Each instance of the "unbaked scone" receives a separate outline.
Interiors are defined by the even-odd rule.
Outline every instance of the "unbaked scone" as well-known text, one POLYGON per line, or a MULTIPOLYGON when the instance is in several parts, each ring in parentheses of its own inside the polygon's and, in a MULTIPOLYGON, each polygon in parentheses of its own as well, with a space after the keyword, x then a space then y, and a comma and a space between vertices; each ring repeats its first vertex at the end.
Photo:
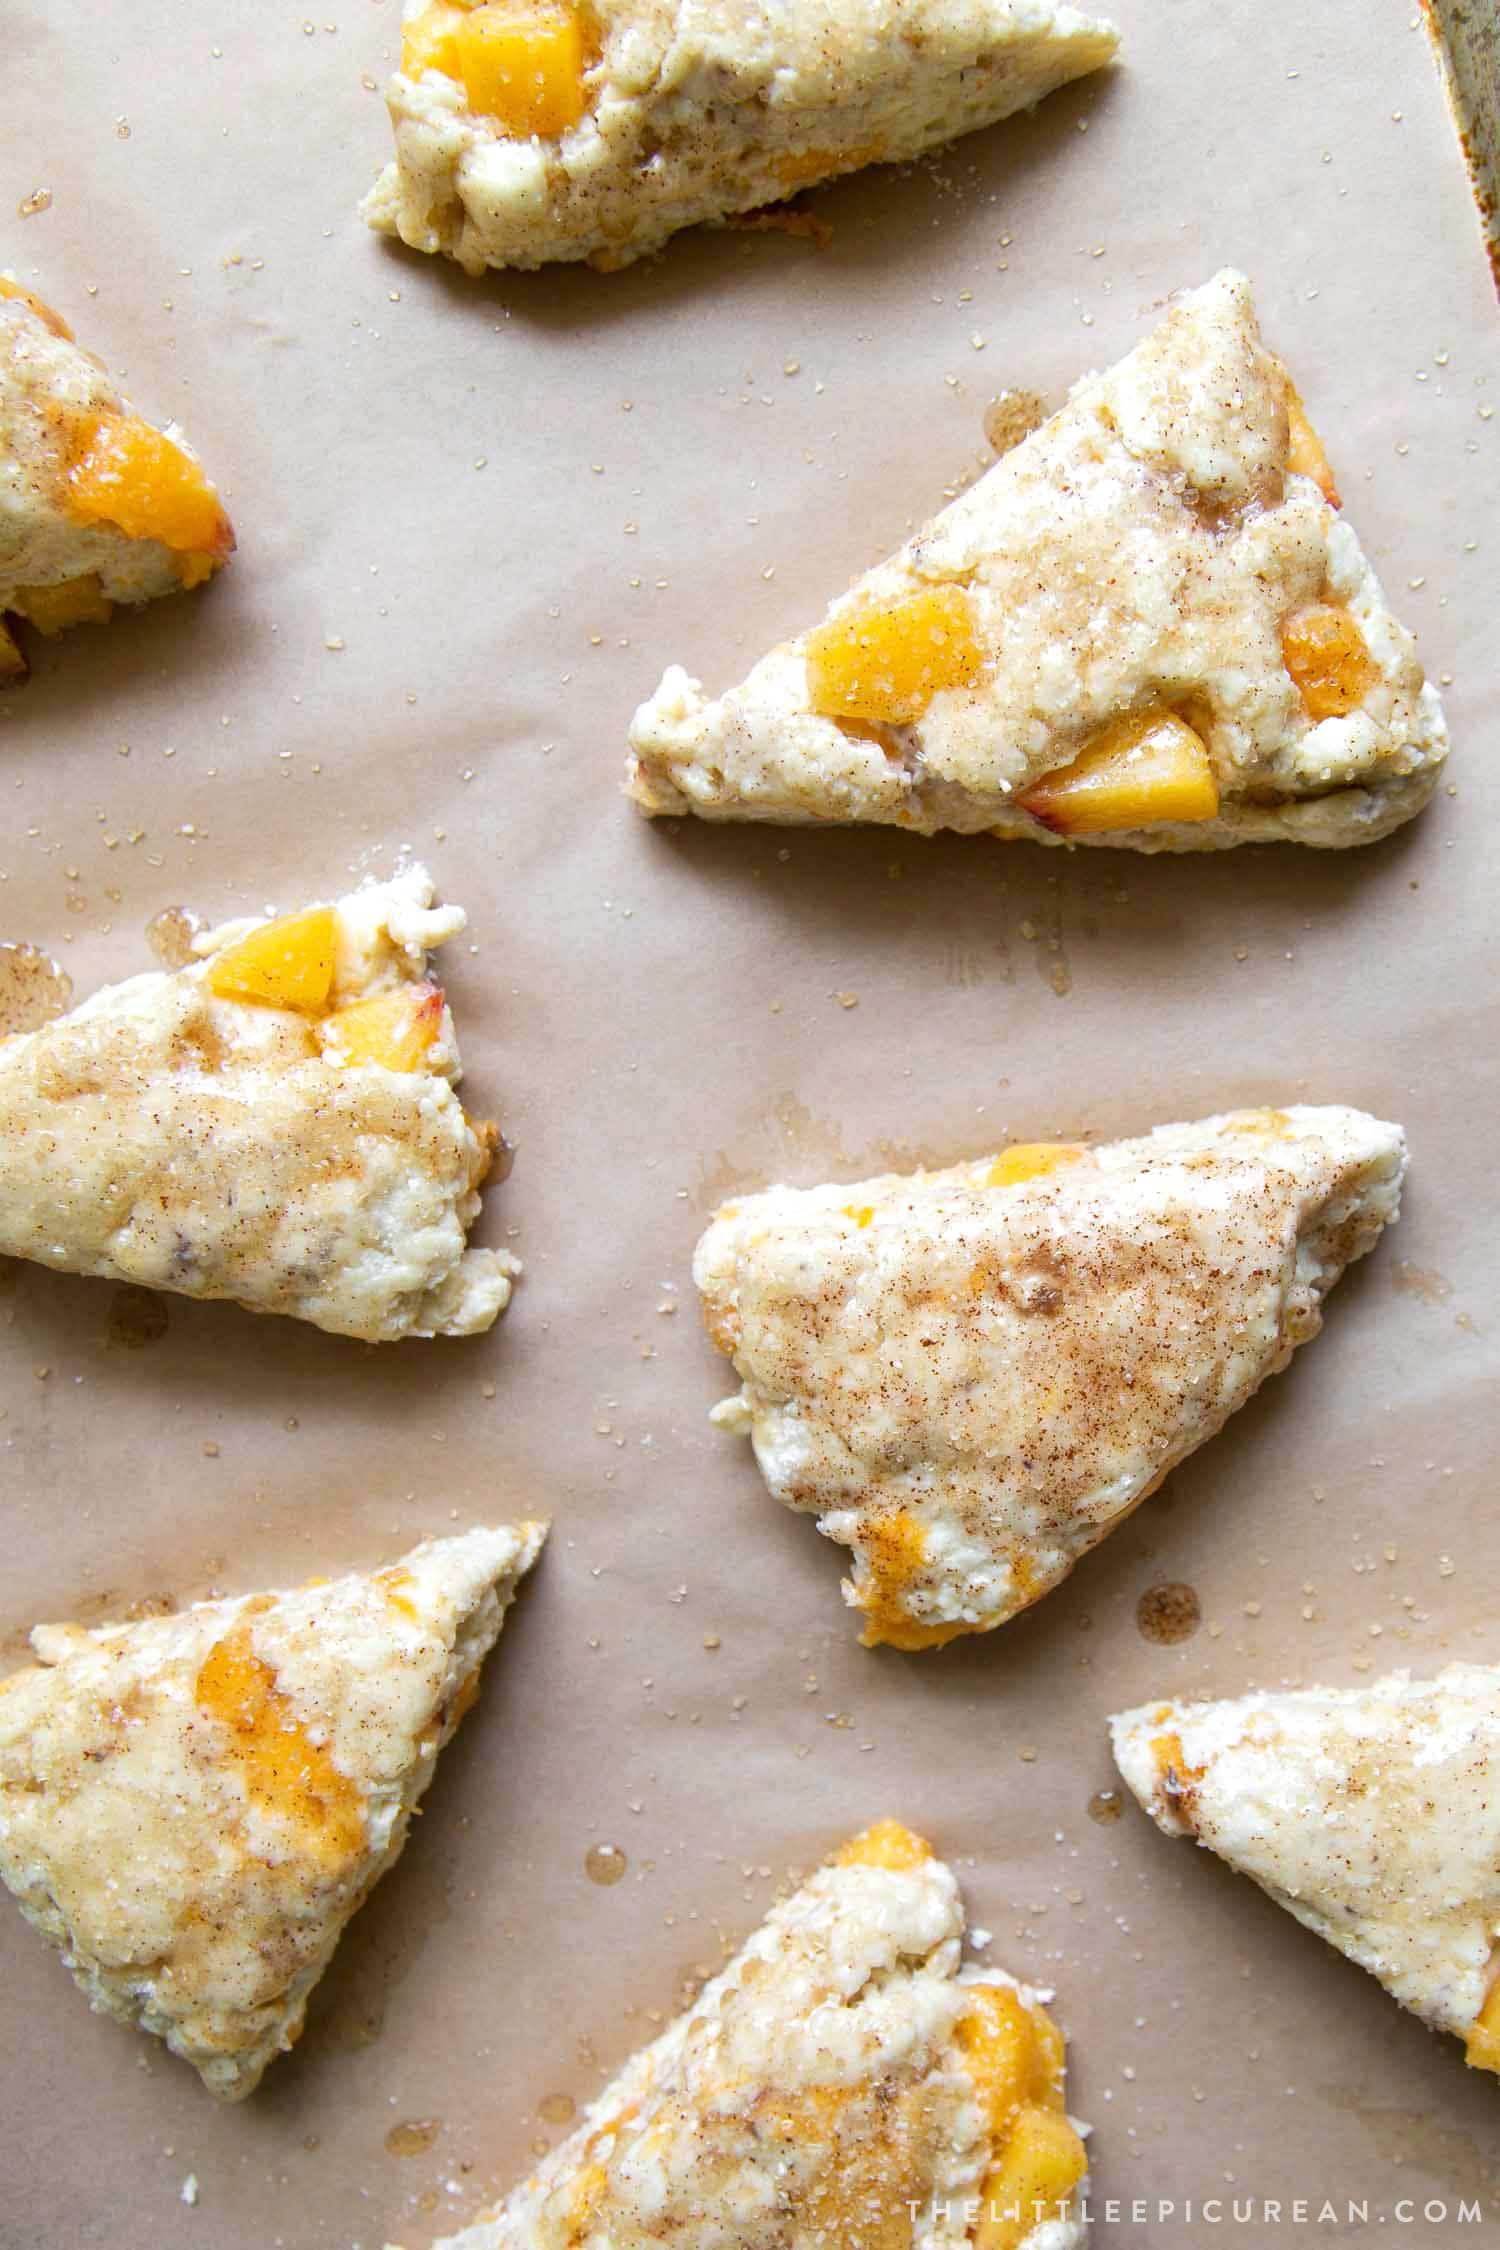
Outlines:
POLYGON ((452 1021, 426 957, 466 925, 461 908, 435 905, 427 870, 412 864, 394 878, 285 918, 235 920, 196 941, 197 962, 103 988, 65 1016, 33 1032, 0 1039, 0 1255, 301 1318, 333 1332, 375 1342, 487 1329, 506 1305, 519 1263, 506 1251, 465 1247, 498 1135, 467 1117, 454 1089, 461 1071, 452 1021))
POLYGON ((1429 799, 1448 747, 1441 704, 1338 503, 1327 461, 1282 364, 1261 344, 1248 281, 1229 270, 1178 302, 1127 359, 1076 386, 1067 405, 835 604, 816 629, 778 647, 717 701, 675 665, 632 722, 627 790, 648 814, 798 823, 878 822, 909 829, 1182 852, 1278 839, 1334 848, 1372 841, 1412 817, 1429 799))
POLYGON ((78 346, 63 319, 11 275, 0 273, 0 682, 25 676, 25 653, 4 622, 6 612, 48 635, 80 622, 105 621, 115 603, 138 603, 200 584, 224 564, 234 547, 234 534, 214 489, 177 426, 160 429, 136 416, 98 359, 78 346))
POLYGON ((693 1268, 710 1334, 741 1376, 741 1390, 713 1411, 721 1427, 749 1435, 770 1492, 854 1552, 844 1600, 863 1614, 865 1643, 922 1649, 1001 1624, 1046 1593, 1319 1329, 1324 1295, 1397 1215, 1406 1148, 1401 1130, 1355 1109, 1300 1107, 1233 1113, 1098 1147, 1023 1144, 949 1169, 805 1189, 778 1187, 725 1204, 698 1244, 693 1268))
POLYGON ((1226 1701, 1154 1703, 1111 1720, 1115 1759, 1132 1792, 1168 1835, 1193 1835, 1334 1947, 1374 1975, 1399 2002, 1431 2025, 1465 2040, 1468 2064, 1500 2073, 1500 1668, 1455 1662, 1426 1682, 1400 1672, 1358 1689, 1257 1693, 1226 1701))
POLYGON ((815 182, 877 162, 906 160, 1018 110, 1111 59, 1118 42, 1113 26, 1047 0, 655 0, 406 0, 401 67, 387 90, 397 152, 364 204, 369 224, 419 250, 449 254, 469 271, 583 259, 612 270, 657 249, 677 230, 769 205, 815 182))
POLYGON ((301 2031, 307 2002, 348 1921, 399 1853, 440 1751, 478 1693, 479 1673, 520 1579, 538 1554, 546 1527, 524 1523, 425 1542, 389 1568, 274 1594, 209 1601, 176 1614, 113 1627, 37 1626, 31 1640, 39 1663, 0 1682, 0 1874, 32 1924, 53 1943, 94 2008, 158 2035, 223 2099, 241 2099, 301 2031))
POLYGON ((436 2250, 649 2250, 664 2244, 732 2250, 1080 2250, 1088 2239, 1084 2145, 1064 2109, 1065 2044, 1039 1993, 993 1969, 962 1965, 965 1918, 955 1877, 918 1836, 886 1819, 855 1839, 780 1906, 683 2016, 633 2059, 591 2107, 574 2133, 495 2209, 436 2250))

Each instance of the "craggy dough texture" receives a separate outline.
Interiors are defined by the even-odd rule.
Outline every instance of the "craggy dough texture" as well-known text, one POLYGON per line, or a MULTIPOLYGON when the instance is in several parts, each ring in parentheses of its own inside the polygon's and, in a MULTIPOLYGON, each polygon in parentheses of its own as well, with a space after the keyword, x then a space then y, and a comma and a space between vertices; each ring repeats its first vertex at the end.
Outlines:
MULTIPOLYGON (((1500 1956, 1500 1669, 1457 1662, 1423 1683, 1399 1672, 1363 1688, 1255 1694, 1222 1702, 1152 1704, 1111 1720, 1115 1761, 1132 1791, 1168 1835, 1191 1835, 1256 1882, 1303 1923, 1379 1979, 1397 2000, 1435 2027, 1468 2038, 1486 2003, 1500 1956), (1155 1747, 1165 1734, 1178 1738, 1178 1765, 1170 1779, 1155 1747)), ((1500 2066, 1481 2036, 1469 2058, 1492 2069, 1500 2066)))
MULTIPOLYGON (((470 1123, 453 1088, 461 1072, 451 1021, 408 1069, 341 1060, 307 1014, 215 994, 212 961, 257 926, 242 920, 199 940, 200 964, 112 985, 38 1032, 0 1041, 0 1254, 301 1318, 333 1332, 376 1341, 483 1330, 504 1310, 519 1263, 506 1252, 465 1248, 491 1152, 488 1137, 470 1123)), ((338 901, 333 1009, 402 987, 425 993, 427 952, 464 928, 461 910, 432 907, 432 878, 419 866, 338 901)))
POLYGON ((403 1847, 408 1825, 522 1576, 538 1554, 545 1527, 524 1523, 424 1543, 402 1560, 401 1600, 392 1599, 383 1575, 355 1575, 298 1591, 203 1603, 174 1616, 96 1630, 40 1625, 31 1636, 39 1664, 0 1683, 0 1875, 97 2009, 159 2035, 223 2098, 241 2099, 301 2030, 306 2003, 351 1915, 403 1847))
POLYGON ((742 1378, 741 1392, 714 1411, 723 1427, 748 1432, 770 1491, 855 1553, 844 1599, 865 1613, 865 1639, 916 1649, 1000 1624, 1043 1594, 1319 1329, 1323 1295, 1397 1214, 1406 1151, 1400 1129, 1348 1108, 1297 1108, 1226 1115, 1103 1146, 1043 1172, 1029 1150, 1019 1183, 1007 1185, 1004 1158, 805 1191, 781 1186, 723 1207, 697 1247, 694 1270, 710 1332, 742 1378))
MULTIPOLYGON (((813 182, 880 160, 902 161, 1038 101, 1054 88, 1111 60, 1118 42, 1114 27, 1047 0, 633 0, 601 0, 588 12, 598 37, 585 79, 586 113, 571 129, 550 140, 508 137, 499 121, 469 111, 463 86, 445 73, 396 74, 387 91, 397 151, 363 206, 369 224, 418 250, 450 254, 468 270, 583 259, 614 269, 658 248, 679 229, 772 203, 813 182)), ((408 24, 427 14, 427 0, 407 0, 408 24)))
POLYGON ((136 420, 100 362, 77 345, 56 315, 0 276, 0 611, 36 612, 41 629, 72 621, 53 590, 84 580, 92 582, 75 601, 79 618, 105 615, 101 603, 138 603, 198 583, 226 560, 234 545, 232 529, 180 431, 170 424, 164 434, 136 420), (111 510, 137 526, 157 519, 176 544, 121 528, 111 510), (148 506, 147 482, 160 497, 160 507, 148 506), (69 484, 75 473, 82 478, 76 497, 69 484))
POLYGON ((1413 816, 1430 796, 1448 746, 1441 706, 1356 539, 1312 476, 1291 471, 1287 375, 1260 343, 1248 281, 1229 270, 1179 302, 1127 359, 1077 385, 1068 404, 831 609, 834 621, 862 603, 903 601, 920 587, 963 586, 988 666, 979 684, 939 693, 909 726, 853 728, 815 712, 809 696, 806 636, 776 648, 717 702, 676 666, 632 722, 628 790, 645 812, 793 823, 875 821, 929 834, 941 829, 1152 850, 1194 850, 1280 839, 1330 847, 1369 842, 1413 816), (1139 709, 1175 706, 1207 743, 1220 798, 1217 815, 1070 838, 1017 802, 1031 783, 1068 764, 1106 729, 1139 709), (1283 628, 1295 614, 1327 601, 1351 613, 1370 659, 1361 699, 1341 714, 1314 719, 1283 657, 1283 628))
MULTIPOLYGON (((1015 1995, 1034 2017, 1060 2082, 1061 2043, 1035 1994, 992 1972, 959 1974, 965 1917, 952 1873, 896 1823, 884 1822, 853 1844, 778 1908, 688 2012, 631 2062, 593 2105, 575 2132, 498 2209, 436 2250, 646 2250, 664 2244, 713 2250, 952 2250, 973 2240, 962 2203, 978 2196, 1011 2118, 994 2112, 994 2044, 967 2031, 992 1989, 1015 1995)), ((1072 2212, 1011 2236, 1025 2250, 1080 2250, 1088 2229, 1072 2212)))

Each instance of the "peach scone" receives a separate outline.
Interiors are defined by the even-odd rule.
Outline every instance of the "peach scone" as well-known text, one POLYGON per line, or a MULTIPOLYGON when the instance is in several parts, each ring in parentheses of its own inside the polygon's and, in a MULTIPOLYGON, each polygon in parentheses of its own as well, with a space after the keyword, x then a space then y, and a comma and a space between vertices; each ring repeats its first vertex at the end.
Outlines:
POLYGON ((1401 1129, 1352 1108, 1302 1107, 1232 1113, 1105 1145, 1023 1144, 949 1169, 804 1189, 780 1186, 724 1205, 700 1241, 693 1266, 710 1334, 741 1377, 741 1389, 713 1411, 719 1426, 749 1435, 769 1491, 854 1552, 844 1600, 862 1614, 864 1642, 920 1650, 1002 1624, 1045 1594, 1319 1330, 1324 1296, 1397 1214, 1406 1153, 1401 1129))
POLYGON ((1400 1672, 1363 1687, 1259 1693, 1224 1701, 1154 1703, 1111 1720, 1115 1760, 1135 1796, 1169 1836, 1190 1835, 1258 1884, 1301 1922, 1377 1978, 1398 2001, 1434 2027, 1464 2039, 1469 2065, 1500 2073, 1500 1668, 1455 1662, 1426 1682, 1400 1672))
POLYGON ((135 415, 99 360, 78 346, 62 318, 11 275, 0 273, 0 680, 21 678, 26 670, 25 654, 3 620, 7 613, 49 636, 79 622, 105 621, 116 603, 138 603, 201 584, 226 561, 234 546, 234 534, 213 486, 176 425, 161 429, 135 415))
POLYGON ((1056 87, 1109 61, 1118 42, 1114 27, 1051 0, 603 0, 406 0, 400 67, 387 92, 397 151, 364 205, 371 225, 419 250, 449 254, 469 271, 583 259, 610 270, 657 249, 677 230, 772 204, 815 182, 877 162, 906 160, 1036 102, 1056 87))
POLYGON ((927 834, 942 830, 1177 852, 1280 839, 1333 848, 1372 841, 1409 819, 1430 797, 1448 745, 1440 702, 1339 505, 1329 464, 1283 365, 1261 344, 1248 281, 1228 270, 1181 300, 1123 362, 1078 384, 1067 403, 889 559, 862 577, 813 630, 776 648, 721 699, 674 666, 632 722, 627 790, 647 814, 797 823, 880 822, 927 834))
POLYGON ((442 991, 428 974, 428 953, 465 927, 462 909, 435 906, 428 872, 413 864, 394 878, 284 918, 236 920, 196 940, 197 961, 111 985, 39 1030, 0 1039, 0 1254, 307 1320, 326 1330, 371 1341, 473 1333, 489 1327, 507 1304, 518 1263, 508 1252, 466 1246, 498 1135, 467 1116, 454 1088, 461 1074, 456 1037, 442 991))
POLYGON ((648 2250, 652 2244, 732 2245, 734 2250, 1081 2250, 1088 2237, 1084 2144, 1064 2108, 1065 2045, 1040 1992, 961 1959, 966 1920, 954 1876, 909 1829, 885 1819, 855 1838, 780 1906, 682 2017, 624 2067, 570 2136, 504 2202, 437 2250, 648 2250))
POLYGON ((480 1667, 546 1531, 524 1523, 427 1541, 392 1566, 286 1592, 203 1602, 177 1614, 97 1629, 39 1625, 31 1636, 38 1663, 0 1682, 0 1876, 97 2010, 158 2035, 223 2099, 241 2099, 301 2032, 307 2002, 352 1915, 399 1854, 439 1753, 478 1693, 480 1667))

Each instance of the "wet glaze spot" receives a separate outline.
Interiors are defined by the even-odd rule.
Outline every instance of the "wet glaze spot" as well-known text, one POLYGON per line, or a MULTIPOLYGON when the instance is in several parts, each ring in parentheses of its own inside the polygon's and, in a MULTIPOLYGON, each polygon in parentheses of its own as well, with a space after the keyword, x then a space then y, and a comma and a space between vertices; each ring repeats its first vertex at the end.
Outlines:
POLYGON ((207 927, 203 919, 184 907, 170 905, 152 918, 146 926, 147 941, 164 969, 175 970, 191 965, 197 958, 193 950, 193 940, 207 927))
POLYGON ((0 943, 0 1037, 35 1031, 65 1013, 71 1004, 73 989, 71 978, 51 956, 37 946, 25 943, 0 943))
POLYGON ((983 425, 986 439, 997 455, 1003 455, 1027 438, 1047 417, 1046 405, 1037 393, 1025 389, 1005 388, 985 408, 983 425))
POLYGON ((108 1342, 125 1349, 140 1349, 157 1342, 166 1334, 170 1321, 169 1305, 162 1296, 132 1285, 122 1285, 113 1292, 107 1314, 105 1335, 108 1342))
POLYGON ((1110 1825, 1122 1818, 1123 1800, 1119 1791, 1108 1789, 1096 1793, 1088 1800, 1087 1811, 1090 1819, 1100 1825, 1110 1825))
POLYGON ((591 1882, 602 1887, 610 1887, 619 1882, 626 1872, 627 1862, 626 1854, 620 1847, 610 1844, 601 1844, 590 1848, 584 1859, 585 1873, 591 1882))
POLYGON ((1169 1645, 1184 1641, 1197 1632, 1202 1620, 1201 1605, 1195 1589, 1185 1583, 1165 1582, 1147 1589, 1137 1604, 1136 1619, 1141 1636, 1158 1645, 1169 1645))
POLYGON ((1414 1297, 1423 1302, 1436 1305, 1445 1302, 1453 1293, 1453 1285, 1437 1271, 1420 1267, 1407 1260, 1397 1260, 1392 1269, 1392 1286, 1400 1293, 1414 1297))
POLYGON ((395 2125, 385 2134, 384 2145, 388 2153, 395 2157, 403 2158, 421 2155, 433 2144, 440 2130, 439 2120, 425 2119, 401 2122, 395 2125))
POLYGON ((538 2114, 548 2124, 562 2126, 571 2123, 578 2111, 574 2097, 564 2092, 546 2094, 538 2104, 538 2114))

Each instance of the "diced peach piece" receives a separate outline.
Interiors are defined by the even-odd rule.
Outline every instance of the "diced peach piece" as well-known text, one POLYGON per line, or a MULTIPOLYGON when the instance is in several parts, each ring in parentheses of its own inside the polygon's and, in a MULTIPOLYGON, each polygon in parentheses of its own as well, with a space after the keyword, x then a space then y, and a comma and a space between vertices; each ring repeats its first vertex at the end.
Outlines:
POLYGON ((103 594, 101 581, 97 573, 89 573, 57 585, 18 588, 11 606, 44 635, 52 636, 80 622, 107 622, 112 614, 112 604, 103 594))
POLYGON ((21 301, 41 320, 51 333, 65 341, 73 341, 73 334, 66 321, 37 295, 11 278, 0 273, 0 297, 21 301))
POLYGON ((955 2037, 996 2141, 1006 2138, 1021 2106, 1046 2092, 1050 2083, 1046 2062, 1039 2043, 1035 2018, 1014 1988, 982 1985, 974 1990, 968 2010, 956 2026, 955 2037))
POLYGON ((865 1866, 894 1871, 907 1871, 923 1865, 931 1858, 931 1847, 925 1840, 892 1818, 883 1818, 846 1842, 837 1853, 835 1864, 842 1866, 865 1866))
POLYGON ((337 924, 333 908, 319 907, 265 924, 211 958, 207 979, 210 990, 218 997, 313 1014, 326 1008, 334 974, 337 924))
POLYGON ((156 540, 187 559, 193 583, 226 558, 234 546, 233 532, 215 491, 196 460, 164 432, 136 418, 104 413, 81 420, 73 431, 66 480, 69 508, 81 521, 109 523, 131 538, 156 540))
POLYGON ((1283 629, 1282 646, 1285 665, 1297 687, 1310 717, 1316 720, 1345 715, 1358 708, 1379 674, 1360 628, 1348 610, 1337 604, 1319 603, 1292 615, 1283 629))
POLYGON ((814 148, 777 159, 775 169, 782 188, 789 195, 816 182, 882 162, 887 144, 877 140, 842 151, 814 148))
POLYGON ((925 588, 890 601, 859 600, 807 636, 805 647, 808 694, 812 709, 825 716, 901 724, 918 719, 937 693, 977 682, 983 667, 970 597, 958 586, 925 588))
POLYGON ((471 112, 495 119, 511 137, 552 137, 562 134, 581 119, 586 105, 584 28, 578 11, 563 0, 493 0, 463 12, 450 34, 440 35, 440 46, 450 46, 471 112))
POLYGON ((240 1625, 213 1646, 196 1676, 194 1696, 198 1709, 228 1730, 227 1756, 238 1770, 249 1802, 294 1827, 302 1847, 331 1869, 343 1865, 362 1848, 366 1832, 362 1796, 359 1786, 337 1766, 329 1750, 307 1734, 279 1687, 275 1670, 254 1652, 249 1625, 240 1625))
POLYGON ((1154 706, 1110 726, 1092 740, 1068 766, 1047 774, 1019 796, 1020 806, 1047 827, 1064 836, 1130 830, 1172 822, 1202 822, 1216 817, 1220 799, 1206 744, 1196 731, 1165 706, 1154 706))
POLYGON ((991 1187, 1005 1187, 1048 1174, 1082 1160, 1089 1152, 1078 1144, 1014 1144, 999 1153, 986 1173, 985 1184, 991 1187))
POLYGON ((1496 1983, 1469 2032, 1466 2048, 1466 2059, 1468 2066, 1500 2073, 1500 1982, 1496 1983))
POLYGON ((441 989, 430 981, 375 994, 337 1010, 325 1019, 320 1031, 326 1058, 348 1066, 377 1065, 400 1073, 420 1070, 442 1027, 444 999, 441 989))
POLYGON ((461 73, 455 41, 457 30, 467 12, 462 8, 437 0, 424 13, 403 23, 401 69, 408 77, 419 77, 427 70, 436 70, 460 82, 461 73))
POLYGON ((1339 508, 1341 503, 1330 462, 1319 436, 1306 414, 1302 401, 1295 388, 1289 382, 1287 400, 1289 435, 1287 465, 1292 472, 1306 476, 1317 484, 1332 507, 1339 508))
POLYGON ((973 2250, 1016 2250, 1041 2222, 1061 2217, 1088 2166, 1081 2140, 1065 2116, 1058 2109, 1029 2106, 1020 2110, 1003 2153, 986 2175, 981 2192, 981 2213, 973 2238, 973 2250))
POLYGON ((923 1626, 911 1617, 904 1602, 907 1591, 924 1564, 927 1548, 927 1532, 919 1519, 903 1509, 873 1521, 863 1533, 867 1575, 858 1600, 866 1618, 860 1641, 866 1646, 888 1646, 911 1652, 944 1645, 965 1631, 963 1624, 923 1626))

